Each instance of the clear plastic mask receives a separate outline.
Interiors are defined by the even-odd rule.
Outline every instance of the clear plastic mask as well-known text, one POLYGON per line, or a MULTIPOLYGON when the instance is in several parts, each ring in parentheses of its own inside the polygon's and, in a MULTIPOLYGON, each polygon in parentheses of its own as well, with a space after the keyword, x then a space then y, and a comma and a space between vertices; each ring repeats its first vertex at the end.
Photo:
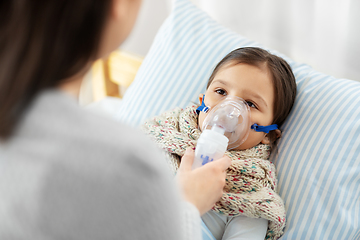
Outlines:
POLYGON ((219 129, 220 128, 224 131, 224 135, 229 139, 228 150, 234 149, 242 144, 247 138, 249 134, 251 128, 250 115, 250 109, 247 103, 242 99, 238 97, 232 96, 226 96, 215 106, 209 110, 205 119, 202 125, 202 130, 215 128, 219 129))

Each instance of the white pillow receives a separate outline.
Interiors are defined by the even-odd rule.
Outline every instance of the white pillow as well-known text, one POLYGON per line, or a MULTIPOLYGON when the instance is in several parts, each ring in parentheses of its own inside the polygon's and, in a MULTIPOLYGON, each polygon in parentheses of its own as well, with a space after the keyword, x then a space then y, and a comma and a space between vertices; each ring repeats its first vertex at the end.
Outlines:
MULTIPOLYGON (((338 79, 315 71, 310 67, 296 62, 279 54, 287 60, 293 69, 298 85, 298 93, 294 108, 288 119, 282 127, 284 133, 279 143, 279 152, 271 157, 277 165, 279 183, 279 193, 285 202, 287 211, 287 225, 282 239, 360 239, 360 82, 338 79)), ((185 107, 192 101, 197 102, 198 94, 204 92, 207 81, 215 65, 230 51, 239 47, 260 45, 221 26, 188 0, 175 0, 173 11, 162 26, 133 83, 126 92, 117 115, 118 119, 138 127, 145 119, 177 106, 185 107)))

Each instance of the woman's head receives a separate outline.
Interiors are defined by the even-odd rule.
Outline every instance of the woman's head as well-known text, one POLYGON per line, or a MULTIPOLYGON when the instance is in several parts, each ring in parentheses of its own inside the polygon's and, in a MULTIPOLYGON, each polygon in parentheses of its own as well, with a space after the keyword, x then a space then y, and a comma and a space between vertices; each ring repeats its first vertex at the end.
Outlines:
MULTIPOLYGON (((233 51, 226 56, 218 63, 209 79, 205 96, 205 104, 211 107, 217 103, 223 96, 230 95, 234 95, 244 99, 249 104, 251 111, 251 121, 260 125, 278 124, 279 128, 283 124, 290 112, 294 103, 296 95, 296 85, 295 78, 290 67, 285 60, 262 49, 251 47, 240 48, 233 51)), ((256 145, 260 142, 274 144, 281 131, 272 131, 268 134, 251 131, 247 140, 237 149, 246 149, 256 145)), ((202 112, 199 117, 199 122, 200 126, 207 115, 202 112)))
POLYGON ((60 86, 66 79, 71 79, 75 76, 82 76, 88 69, 92 62, 118 46, 128 34, 136 17, 140 0, 64 0, 58 1, 36 0, 5 0, 0 3, 0 128, 0 138, 4 138, 10 135, 16 123, 33 98, 43 89, 60 86), (117 33, 113 32, 117 26, 117 33))

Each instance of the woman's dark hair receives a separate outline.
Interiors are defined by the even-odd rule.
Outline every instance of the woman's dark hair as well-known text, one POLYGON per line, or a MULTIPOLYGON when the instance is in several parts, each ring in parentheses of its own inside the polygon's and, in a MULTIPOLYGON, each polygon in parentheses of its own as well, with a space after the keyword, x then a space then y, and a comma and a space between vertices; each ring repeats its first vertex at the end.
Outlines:
POLYGON ((57 86, 65 79, 87 70, 91 61, 96 59, 103 29, 111 6, 111 0, 1 0, 0 5, 0 138, 5 139, 10 136, 20 118, 33 99, 41 90, 57 86))
MULTIPOLYGON (((245 63, 253 66, 262 67, 264 63, 271 73, 274 89, 274 115, 273 124, 277 124, 280 128, 289 114, 294 104, 297 90, 296 85, 295 78, 290 66, 285 60, 278 56, 274 55, 263 49, 255 47, 246 47, 237 49, 231 52, 218 63, 208 81, 207 88, 208 88, 219 70, 226 64, 230 62, 236 64, 245 63)), ((275 146, 277 138, 275 131, 270 131, 268 135, 272 148, 275 146)))

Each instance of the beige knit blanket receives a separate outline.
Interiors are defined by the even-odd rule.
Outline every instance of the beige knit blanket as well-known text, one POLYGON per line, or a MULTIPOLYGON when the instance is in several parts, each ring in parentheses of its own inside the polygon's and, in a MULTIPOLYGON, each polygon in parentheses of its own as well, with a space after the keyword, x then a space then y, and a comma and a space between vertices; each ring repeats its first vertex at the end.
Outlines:
MULTIPOLYGON (((226 155, 230 157, 232 161, 232 165, 228 168, 227 173, 225 190, 221 200, 216 203, 212 210, 228 216, 236 216, 241 215, 253 218, 263 218, 269 220, 268 229, 266 239, 278 239, 283 233, 285 225, 285 207, 283 201, 276 192, 276 186, 277 182, 275 166, 269 161, 270 149, 268 145, 260 144, 252 148, 241 151, 227 151, 226 155)), ((175 174, 181 158, 188 147, 195 148, 196 144, 201 132, 198 128, 198 116, 195 110, 197 106, 193 105, 184 109, 178 108, 164 113, 145 122, 142 129, 154 139, 160 147, 168 153, 170 166, 175 174)))

